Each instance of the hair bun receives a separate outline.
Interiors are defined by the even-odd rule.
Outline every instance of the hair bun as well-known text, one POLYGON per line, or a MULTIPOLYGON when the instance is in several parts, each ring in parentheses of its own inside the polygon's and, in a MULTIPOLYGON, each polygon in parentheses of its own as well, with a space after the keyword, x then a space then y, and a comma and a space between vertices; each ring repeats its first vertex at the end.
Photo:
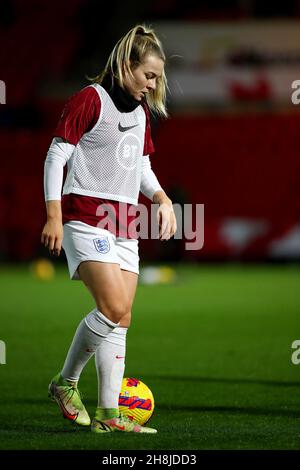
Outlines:
POLYGON ((147 36, 151 34, 147 32, 146 32, 144 28, 141 26, 137 29, 136 34, 138 34, 143 36, 147 36))

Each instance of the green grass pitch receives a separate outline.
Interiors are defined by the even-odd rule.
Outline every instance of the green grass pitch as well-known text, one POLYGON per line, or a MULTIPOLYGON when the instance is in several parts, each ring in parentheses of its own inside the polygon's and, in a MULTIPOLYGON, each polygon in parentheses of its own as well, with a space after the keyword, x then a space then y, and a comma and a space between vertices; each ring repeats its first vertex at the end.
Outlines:
MULTIPOLYGON (((177 281, 169 285, 139 285, 133 312, 134 321, 128 334, 126 368, 125 375, 140 378, 152 389, 156 402, 154 414, 149 424, 158 429, 158 435, 150 436, 112 433, 104 436, 94 435, 90 431, 63 420, 57 405, 47 398, 47 388, 50 378, 60 369, 77 324, 93 307, 92 299, 82 283, 69 281, 67 267, 57 267, 55 279, 46 282, 34 278, 27 267, 1 267, 0 274, 2 291, 1 300, 0 339, 6 343, 6 365, 0 365, 0 449, 108 449, 112 450, 139 449, 300 449, 300 367, 291 363, 291 343, 300 337, 300 297, 299 293, 300 267, 296 265, 261 266, 257 265, 209 265, 177 266, 177 281)), ((88 411, 93 414, 97 399, 97 385, 93 358, 83 372, 80 385, 88 411)))

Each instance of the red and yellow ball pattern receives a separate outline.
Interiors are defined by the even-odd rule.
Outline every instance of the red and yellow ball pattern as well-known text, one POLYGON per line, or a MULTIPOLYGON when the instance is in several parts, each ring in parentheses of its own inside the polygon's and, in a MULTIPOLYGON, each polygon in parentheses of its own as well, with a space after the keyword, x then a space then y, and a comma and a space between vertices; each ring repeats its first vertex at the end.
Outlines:
POLYGON ((119 397, 119 409, 121 414, 142 425, 148 422, 152 415, 154 410, 154 398, 152 393, 148 386, 141 381, 135 378, 124 378, 122 384, 121 391, 119 397))

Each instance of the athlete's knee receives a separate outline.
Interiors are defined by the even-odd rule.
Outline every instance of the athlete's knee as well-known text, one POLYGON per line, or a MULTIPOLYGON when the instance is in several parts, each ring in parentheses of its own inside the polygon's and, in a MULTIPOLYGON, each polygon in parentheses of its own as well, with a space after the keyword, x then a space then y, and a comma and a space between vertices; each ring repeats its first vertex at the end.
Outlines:
POLYGON ((124 315, 120 321, 120 325, 118 326, 125 328, 129 328, 131 324, 131 312, 129 312, 125 315, 124 315))
POLYGON ((129 312, 129 308, 127 302, 122 302, 112 301, 114 302, 105 303, 101 302, 100 305, 97 305, 98 309, 110 320, 115 323, 119 323, 123 318, 127 316, 129 312))

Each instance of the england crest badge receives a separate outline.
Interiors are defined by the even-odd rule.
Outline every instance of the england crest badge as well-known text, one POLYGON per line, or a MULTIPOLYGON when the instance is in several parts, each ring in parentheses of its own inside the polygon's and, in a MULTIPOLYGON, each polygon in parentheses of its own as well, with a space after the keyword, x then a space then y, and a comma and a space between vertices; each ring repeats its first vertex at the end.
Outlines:
POLYGON ((99 253, 104 254, 108 253, 110 249, 110 245, 108 237, 104 236, 101 237, 93 239, 94 244, 95 248, 99 253))

